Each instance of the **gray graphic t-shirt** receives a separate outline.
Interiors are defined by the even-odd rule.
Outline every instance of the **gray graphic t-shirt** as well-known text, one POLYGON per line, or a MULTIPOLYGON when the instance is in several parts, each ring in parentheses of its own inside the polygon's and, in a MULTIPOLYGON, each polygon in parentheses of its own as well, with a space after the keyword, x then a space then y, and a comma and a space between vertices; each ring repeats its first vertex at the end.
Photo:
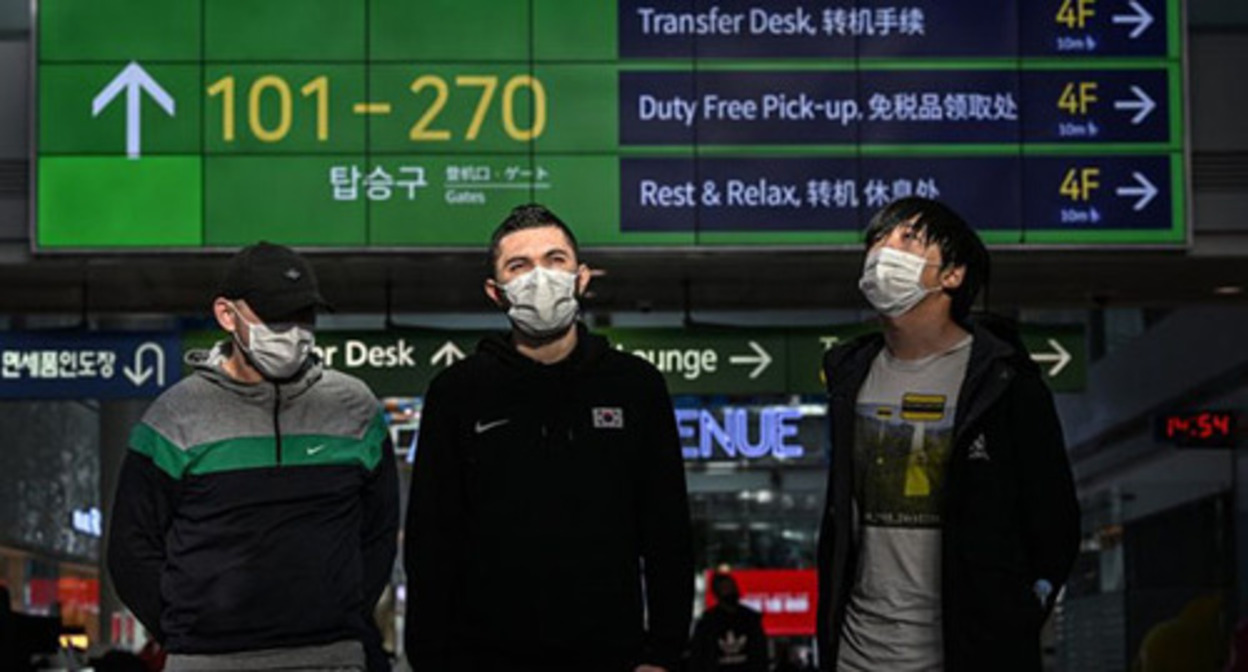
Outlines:
POLYGON ((943 670, 943 644, 940 584, 941 546, 941 504, 946 466, 951 455, 957 398, 969 362, 972 340, 969 336, 949 351, 919 360, 897 360, 885 350, 876 358, 858 397, 854 455, 854 496, 859 517, 859 562, 840 639, 837 667, 838 672, 926 672, 943 670))

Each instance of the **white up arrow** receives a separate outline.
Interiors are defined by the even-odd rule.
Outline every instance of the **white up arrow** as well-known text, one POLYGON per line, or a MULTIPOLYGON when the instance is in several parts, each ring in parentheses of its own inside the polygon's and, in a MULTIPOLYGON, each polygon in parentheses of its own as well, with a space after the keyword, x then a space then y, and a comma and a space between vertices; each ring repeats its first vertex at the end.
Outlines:
POLYGON ((163 349, 159 344, 151 342, 145 342, 136 349, 134 356, 134 367, 126 366, 122 369, 124 374, 137 388, 143 386, 154 373, 156 376, 157 387, 165 387, 165 355, 163 349), (155 368, 149 368, 144 361, 144 355, 149 352, 155 354, 155 368))
POLYGON ((1131 99, 1115 101, 1114 108, 1118 110, 1133 110, 1137 112, 1130 122, 1134 125, 1138 125, 1144 121, 1152 112, 1156 107, 1156 103, 1147 93, 1137 86, 1133 85, 1129 87, 1135 98, 1131 99))
POLYGON ((136 62, 131 62, 93 99, 92 115, 97 118, 105 108, 124 90, 126 94, 126 138, 127 156, 131 159, 139 159, 141 152, 141 93, 145 92, 170 116, 175 116, 175 100, 136 62))
POLYGON ((1133 205, 1133 210, 1138 212, 1143 210, 1157 195, 1159 191, 1141 172, 1133 172, 1132 175, 1137 185, 1118 187, 1115 192, 1119 197, 1134 198, 1139 198, 1133 205))
POLYGON ((447 341, 431 358, 430 365, 437 365, 441 363, 445 366, 449 366, 458 361, 466 358, 466 354, 451 341, 447 341))
POLYGON ((1036 362, 1042 364, 1052 363, 1053 365, 1048 372, 1048 377, 1053 378, 1057 377, 1067 366, 1073 360, 1073 356, 1055 339, 1047 339, 1047 344, 1054 350, 1050 352, 1031 353, 1031 359, 1036 362))
POLYGON ((1152 14, 1135 0, 1130 0, 1129 5, 1134 13, 1130 14, 1115 14, 1112 18, 1112 22, 1117 25, 1135 25, 1134 29, 1130 32, 1129 37, 1132 39, 1136 39, 1143 34, 1154 21, 1152 14))
POLYGON ((769 353, 756 342, 752 340, 748 342, 749 347, 754 351, 754 355, 732 355, 729 360, 731 365, 755 365, 754 369, 749 375, 749 379, 757 379, 769 366, 773 360, 769 353))

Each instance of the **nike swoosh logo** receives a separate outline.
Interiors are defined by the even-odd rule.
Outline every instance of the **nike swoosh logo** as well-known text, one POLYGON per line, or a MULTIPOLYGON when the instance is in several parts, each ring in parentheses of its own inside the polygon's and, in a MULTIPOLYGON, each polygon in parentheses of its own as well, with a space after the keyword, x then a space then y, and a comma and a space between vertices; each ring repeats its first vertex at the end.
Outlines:
POLYGON ((328 447, 326 444, 321 444, 316 446, 308 448, 306 452, 308 456, 313 456, 321 452, 328 447))
POLYGON ((475 432, 478 434, 482 434, 500 426, 504 425, 510 422, 510 419, 503 419, 487 423, 483 423, 479 421, 475 424, 475 432))

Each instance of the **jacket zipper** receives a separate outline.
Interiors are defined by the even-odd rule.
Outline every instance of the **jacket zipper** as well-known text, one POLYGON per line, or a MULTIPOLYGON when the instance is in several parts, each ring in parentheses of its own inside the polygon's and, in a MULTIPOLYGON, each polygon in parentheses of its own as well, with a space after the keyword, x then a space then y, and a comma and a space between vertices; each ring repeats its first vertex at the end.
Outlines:
POLYGON ((955 418, 954 438, 954 445, 958 446, 966 434, 999 399, 1008 387, 1014 373, 1007 367, 998 366, 984 374, 985 380, 980 384, 974 386, 972 404, 961 418, 955 418))
POLYGON ((280 386, 274 382, 275 398, 273 412, 273 422, 275 439, 276 461, 275 463, 277 467, 282 467, 282 436, 280 422, 280 415, 281 393, 280 386))

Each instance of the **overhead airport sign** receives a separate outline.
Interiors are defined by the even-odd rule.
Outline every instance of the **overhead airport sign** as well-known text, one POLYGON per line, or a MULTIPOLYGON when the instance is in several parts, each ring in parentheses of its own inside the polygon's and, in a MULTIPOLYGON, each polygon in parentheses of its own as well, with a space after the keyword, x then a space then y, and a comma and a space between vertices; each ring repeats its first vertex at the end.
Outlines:
MULTIPOLYGON (((839 343, 872 330, 871 325, 859 324, 820 328, 783 328, 749 329, 607 328, 593 331, 607 338, 614 349, 643 358, 661 371, 672 394, 708 395, 721 394, 821 394, 824 390, 821 369, 824 352, 839 343)), ((435 375, 476 351, 477 344, 488 332, 412 329, 384 331, 317 332, 317 351, 327 366, 364 379, 378 396, 422 396, 435 375)), ((1051 388, 1060 392, 1079 391, 1085 386, 1087 362, 1082 327, 1025 325, 1022 332, 1024 342, 1051 388)), ((219 332, 188 332, 183 338, 186 349, 210 347, 221 336, 219 332)))
POLYGON ((734 3, 705 0, 461 0, 430 5, 408 0, 37 0, 34 242, 39 251, 228 248, 262 239, 323 250, 477 249, 514 204, 543 201, 574 226, 583 245, 603 248, 826 247, 856 245, 871 214, 895 198, 916 194, 948 201, 994 245, 1177 246, 1187 242, 1187 150, 1182 0, 742 0, 734 3))

